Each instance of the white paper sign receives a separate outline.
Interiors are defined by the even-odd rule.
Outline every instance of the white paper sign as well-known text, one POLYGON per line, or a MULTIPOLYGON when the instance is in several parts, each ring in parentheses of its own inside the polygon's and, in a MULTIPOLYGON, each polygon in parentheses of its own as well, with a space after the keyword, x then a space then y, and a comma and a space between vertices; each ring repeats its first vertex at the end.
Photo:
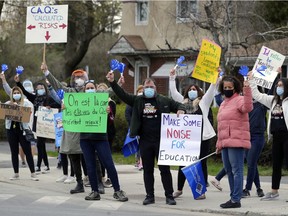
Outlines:
POLYGON ((49 109, 45 107, 41 106, 38 109, 37 115, 37 119, 36 130, 37 137, 43 137, 53 139, 55 139, 55 131, 54 118, 54 114, 58 113, 58 109, 52 108, 49 109))
POLYGON ((277 69, 282 66, 283 63, 285 59, 285 56, 275 51, 264 46, 263 45, 253 68, 253 76, 256 83, 258 85, 268 89, 271 89, 272 86, 274 81, 278 74, 277 69))
POLYGON ((158 161, 158 165, 167 165, 186 166, 198 160, 200 153, 201 137, 202 119, 202 115, 181 115, 177 118, 177 114, 162 114, 161 119, 161 132, 160 147, 158 161))
POLYGON ((26 43, 67 43, 67 36, 68 14, 68 5, 48 5, 46 6, 33 6, 27 7, 26 26, 26 43))

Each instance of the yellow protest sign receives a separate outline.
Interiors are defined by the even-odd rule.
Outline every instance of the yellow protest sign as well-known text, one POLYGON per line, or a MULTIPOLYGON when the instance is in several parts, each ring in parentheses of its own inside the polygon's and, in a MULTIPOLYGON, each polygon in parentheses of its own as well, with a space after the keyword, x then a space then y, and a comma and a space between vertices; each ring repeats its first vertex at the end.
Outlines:
POLYGON ((217 71, 219 66, 221 54, 221 47, 215 43, 206 39, 202 39, 202 43, 197 59, 192 75, 192 77, 206 82, 212 83, 216 83, 218 75, 218 71, 217 71))

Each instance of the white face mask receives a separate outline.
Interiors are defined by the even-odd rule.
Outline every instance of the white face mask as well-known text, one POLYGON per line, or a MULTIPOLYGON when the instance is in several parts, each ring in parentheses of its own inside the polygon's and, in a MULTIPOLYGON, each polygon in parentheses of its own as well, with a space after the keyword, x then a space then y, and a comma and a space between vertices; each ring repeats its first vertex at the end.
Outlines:
POLYGON ((84 84, 84 80, 80 78, 79 78, 75 80, 75 84, 76 83, 78 87, 82 87, 84 84))
POLYGON ((17 101, 21 99, 21 94, 13 94, 13 99, 17 101))

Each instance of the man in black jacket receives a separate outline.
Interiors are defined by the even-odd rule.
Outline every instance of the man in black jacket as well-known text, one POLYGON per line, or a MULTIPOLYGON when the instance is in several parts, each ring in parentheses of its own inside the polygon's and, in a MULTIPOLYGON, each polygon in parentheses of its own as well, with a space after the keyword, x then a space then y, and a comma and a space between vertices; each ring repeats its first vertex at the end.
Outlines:
MULTIPOLYGON (((146 205, 155 203, 154 190, 154 164, 155 158, 158 159, 160 145, 161 123, 161 114, 173 112, 179 114, 185 114, 185 109, 184 105, 164 96, 157 94, 155 81, 148 77, 143 83, 144 89, 143 95, 139 96, 126 93, 114 80, 114 72, 109 72, 106 77, 110 84, 115 94, 125 103, 132 107, 132 115, 130 127, 130 137, 140 136, 140 140, 139 145, 142 159, 144 175, 144 181, 146 192, 146 197, 142 205, 146 205)), ((158 165, 161 175, 161 179, 165 192, 166 200, 166 204, 171 205, 176 205, 176 202, 173 197, 173 191, 172 176, 170 170, 170 166, 158 165)))

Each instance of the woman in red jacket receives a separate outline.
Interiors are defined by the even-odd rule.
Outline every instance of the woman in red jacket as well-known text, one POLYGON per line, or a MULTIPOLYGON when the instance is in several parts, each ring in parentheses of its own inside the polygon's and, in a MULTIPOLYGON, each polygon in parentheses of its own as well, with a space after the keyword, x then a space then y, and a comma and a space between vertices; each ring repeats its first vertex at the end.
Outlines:
POLYGON ((219 90, 225 97, 224 101, 222 102, 217 116, 218 126, 218 138, 216 146, 217 152, 222 152, 222 159, 228 178, 230 189, 230 195, 231 199, 225 203, 221 204, 220 207, 225 208, 237 208, 241 207, 240 201, 242 196, 243 180, 244 154, 244 150, 251 148, 250 137, 249 118, 248 113, 253 110, 252 94, 248 81, 244 81, 244 88, 236 77, 230 76, 224 76, 219 86, 219 90), (242 91, 243 95, 239 95, 242 91))

